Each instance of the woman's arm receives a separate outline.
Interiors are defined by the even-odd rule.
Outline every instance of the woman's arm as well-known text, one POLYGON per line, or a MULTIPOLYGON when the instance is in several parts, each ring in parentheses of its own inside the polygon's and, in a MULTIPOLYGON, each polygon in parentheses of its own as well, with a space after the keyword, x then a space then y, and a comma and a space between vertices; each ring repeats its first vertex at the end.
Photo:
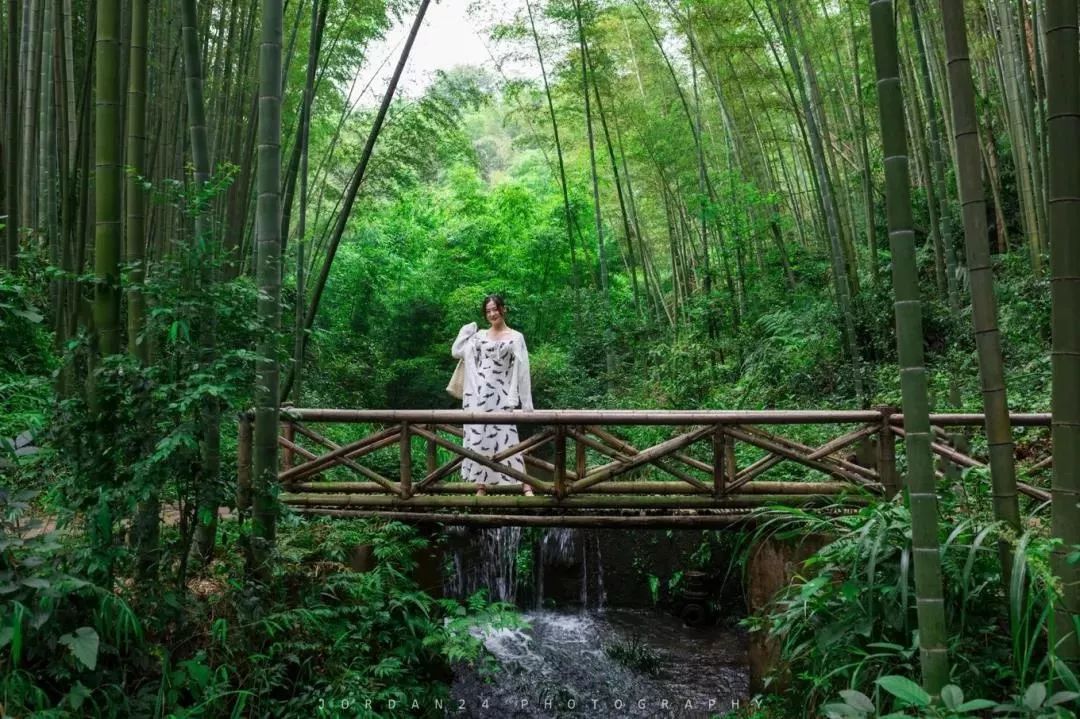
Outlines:
POLYGON ((469 344, 477 332, 477 322, 472 322, 461 327, 459 331, 458 335, 453 344, 451 353, 453 358, 460 359, 464 359, 469 344))
POLYGON ((518 396, 523 410, 530 411, 534 410, 531 389, 531 373, 527 346, 523 335, 518 333, 518 341, 514 343, 515 367, 516 380, 518 385, 518 396))

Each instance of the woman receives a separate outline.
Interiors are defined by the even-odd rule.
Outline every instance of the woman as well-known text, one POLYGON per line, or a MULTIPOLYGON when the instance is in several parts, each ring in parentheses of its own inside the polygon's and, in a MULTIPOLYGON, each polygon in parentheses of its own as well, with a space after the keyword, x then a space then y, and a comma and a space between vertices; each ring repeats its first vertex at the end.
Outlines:
MULTIPOLYGON (((491 328, 479 331, 475 322, 462 326, 452 348, 452 356, 464 362, 463 409, 484 412, 511 410, 520 408, 526 411, 533 410, 528 352, 523 335, 505 324, 506 306, 501 295, 493 294, 484 298, 482 310, 491 328)), ((515 425, 466 424, 463 439, 465 448, 490 458, 502 450, 518 443, 518 433, 515 425)), ((466 458, 462 464, 463 479, 477 484, 477 496, 484 496, 491 485, 518 483, 506 475, 466 458)), ((524 473, 524 459, 519 452, 500 463, 524 473)), ((522 484, 525 496, 533 496, 533 490, 528 484, 522 484)))

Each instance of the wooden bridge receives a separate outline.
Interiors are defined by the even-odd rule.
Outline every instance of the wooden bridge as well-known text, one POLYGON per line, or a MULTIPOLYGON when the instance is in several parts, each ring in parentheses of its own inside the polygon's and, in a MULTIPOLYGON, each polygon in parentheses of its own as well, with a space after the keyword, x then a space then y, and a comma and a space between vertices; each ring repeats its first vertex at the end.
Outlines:
MULTIPOLYGON (((301 513, 351 517, 382 517, 414 522, 485 525, 726 527, 746 524, 755 508, 778 504, 835 512, 852 511, 878 495, 893 496, 901 487, 896 457, 903 434, 903 416, 892 407, 856 411, 737 411, 549 410, 476 413, 459 410, 368 410, 284 408, 281 415, 281 500, 301 513), (522 431, 522 440, 489 459, 461 446, 462 426, 475 423, 517 424, 522 431), (466 458, 532 486, 537 496, 524 497, 520 484, 490 487, 488 496, 475 496, 475 484, 460 481, 460 464, 466 458), (810 470, 806 481, 769 479, 770 469, 791 462, 810 470), (650 437, 649 446, 635 446, 621 435, 627 426, 646 427, 636 435, 650 437), (814 447, 790 436, 793 432, 831 437, 814 447), (498 461, 522 452, 526 471, 513 470, 498 461)), ((954 447, 949 434, 985 426, 982 414, 935 414, 930 416, 935 436, 932 448, 942 461, 962 468, 985 466, 985 462, 954 447)), ((239 418, 239 492, 251 492, 252 414, 239 418)), ((1013 427, 1050 427, 1050 414, 1013 414, 1013 427)), ((1045 490, 1021 483, 1020 492, 1042 503, 1051 497, 1045 490)), ((1049 465, 1049 458, 1028 469, 1037 470, 1049 465)))

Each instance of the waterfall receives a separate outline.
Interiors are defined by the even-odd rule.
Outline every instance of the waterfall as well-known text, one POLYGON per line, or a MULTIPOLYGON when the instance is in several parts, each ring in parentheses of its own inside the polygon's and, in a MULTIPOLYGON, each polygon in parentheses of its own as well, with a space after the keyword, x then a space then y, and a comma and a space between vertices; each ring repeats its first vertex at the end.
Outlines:
POLYGON ((455 550, 453 554, 453 572, 446 577, 445 590, 448 595, 464 598, 486 588, 489 600, 515 603, 517 596, 517 583, 516 566, 522 531, 521 527, 499 527, 482 529, 469 533, 466 545, 455 550))
POLYGON ((572 566, 575 559, 575 552, 579 530, 571 528, 556 527, 546 529, 538 542, 536 550, 536 581, 535 604, 537 608, 541 608, 544 596, 544 583, 545 567, 550 565, 567 566, 572 566))

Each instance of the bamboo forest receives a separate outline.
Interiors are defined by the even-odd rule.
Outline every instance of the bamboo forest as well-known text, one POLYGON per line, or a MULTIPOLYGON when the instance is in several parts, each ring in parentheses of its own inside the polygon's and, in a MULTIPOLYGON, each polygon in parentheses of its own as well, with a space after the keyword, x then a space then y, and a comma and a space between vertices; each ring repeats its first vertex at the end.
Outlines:
POLYGON ((29 0, 4 0, 0 19, 0 717, 612 717, 671 718, 1076 717, 1080 714, 1080 7, 1078 0, 29 0))

